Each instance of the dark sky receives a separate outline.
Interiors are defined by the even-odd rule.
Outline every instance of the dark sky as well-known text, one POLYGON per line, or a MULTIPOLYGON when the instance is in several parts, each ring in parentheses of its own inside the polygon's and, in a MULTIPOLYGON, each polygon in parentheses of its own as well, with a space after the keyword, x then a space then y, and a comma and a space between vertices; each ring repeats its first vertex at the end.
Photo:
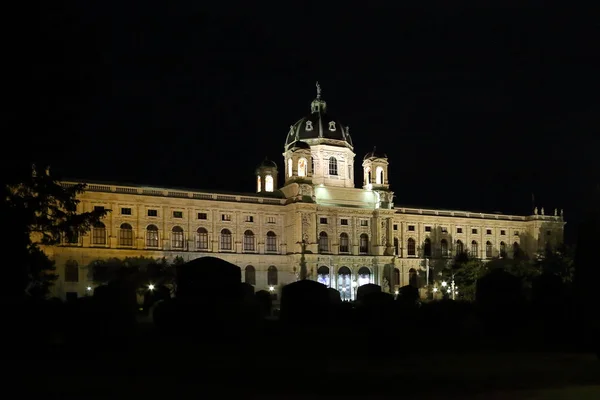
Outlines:
MULTIPOLYGON (((576 208, 579 198, 599 170, 600 80, 598 20, 593 13, 548 12, 541 9, 460 9, 428 12, 397 8, 301 8, 212 10, 203 2, 179 2, 166 8, 150 2, 101 2, 55 3, 43 12, 33 81, 39 91, 41 127, 31 136, 23 137, 26 157, 50 162, 56 172, 65 176, 213 190, 254 191, 253 169, 266 155, 283 167, 281 152, 290 125, 307 113, 319 79, 329 111, 350 126, 358 161, 374 146, 390 156, 390 180, 398 204, 459 209, 530 213, 532 192, 546 211, 564 207, 566 216, 576 208)), ((357 161, 356 180, 361 181, 361 170, 357 161)))

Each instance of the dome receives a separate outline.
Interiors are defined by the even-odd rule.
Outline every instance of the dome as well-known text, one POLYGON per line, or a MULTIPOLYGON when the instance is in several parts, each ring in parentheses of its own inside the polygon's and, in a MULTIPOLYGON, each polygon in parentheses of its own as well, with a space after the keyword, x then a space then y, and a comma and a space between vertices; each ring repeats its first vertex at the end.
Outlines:
POLYGON ((386 153, 378 152, 374 146, 373 151, 369 152, 365 155, 363 160, 366 160, 372 158, 388 158, 386 153))
POLYGON ((289 149, 305 149, 310 150, 310 146, 308 143, 301 141, 295 141, 288 146, 289 149))
POLYGON ((348 127, 342 124, 340 120, 333 116, 327 113, 327 105, 325 101, 321 99, 321 92, 320 87, 317 82, 317 97, 311 104, 311 114, 301 119, 291 126, 286 139, 285 145, 285 149, 289 150, 295 142, 307 140, 322 140, 334 145, 346 146, 352 148, 353 146, 348 127))
POLYGON ((263 167, 272 168, 277 168, 277 164, 273 161, 272 161, 267 158, 265 158, 259 166, 259 168, 265 168, 263 167))

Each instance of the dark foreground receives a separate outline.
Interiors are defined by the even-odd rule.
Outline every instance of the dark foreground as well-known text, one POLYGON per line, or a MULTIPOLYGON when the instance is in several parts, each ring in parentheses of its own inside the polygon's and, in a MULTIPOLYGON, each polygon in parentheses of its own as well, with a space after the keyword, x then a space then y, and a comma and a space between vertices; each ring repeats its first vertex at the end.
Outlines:
POLYGON ((376 336, 350 332, 318 331, 298 328, 282 330, 276 327, 268 327, 257 335, 236 335, 211 338, 199 332, 189 335, 172 336, 159 334, 152 324, 138 324, 135 335, 97 342, 92 338, 74 345, 58 344, 49 348, 31 348, 21 353, 6 351, 4 363, 11 392, 26 396, 93 398, 177 398, 190 397, 221 398, 231 396, 270 398, 388 398, 441 399, 456 398, 479 399, 600 399, 600 362, 594 353, 543 350, 530 352, 506 344, 501 348, 474 343, 470 350, 467 341, 450 343, 443 336, 415 338, 397 343, 392 335, 376 336), (389 340, 397 351, 387 351, 383 343, 389 340))

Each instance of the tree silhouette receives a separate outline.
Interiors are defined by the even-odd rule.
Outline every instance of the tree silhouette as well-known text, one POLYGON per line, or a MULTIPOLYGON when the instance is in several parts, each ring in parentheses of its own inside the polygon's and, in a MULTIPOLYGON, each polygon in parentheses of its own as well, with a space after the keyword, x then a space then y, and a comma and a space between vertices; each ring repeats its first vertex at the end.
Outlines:
POLYGON ((72 242, 88 231, 92 225, 101 219, 110 210, 99 210, 83 213, 77 213, 78 195, 86 189, 84 184, 68 186, 62 184, 50 175, 49 167, 38 167, 34 165, 29 175, 25 175, 18 181, 10 182, 3 186, 0 210, 5 218, 5 227, 10 234, 6 244, 9 253, 16 262, 11 269, 12 276, 7 280, 10 287, 6 292, 12 295, 24 294, 24 289, 35 287, 35 291, 29 291, 29 295, 45 296, 52 281, 56 278, 54 264, 48 259, 39 246, 50 246, 59 244, 64 240, 72 242))

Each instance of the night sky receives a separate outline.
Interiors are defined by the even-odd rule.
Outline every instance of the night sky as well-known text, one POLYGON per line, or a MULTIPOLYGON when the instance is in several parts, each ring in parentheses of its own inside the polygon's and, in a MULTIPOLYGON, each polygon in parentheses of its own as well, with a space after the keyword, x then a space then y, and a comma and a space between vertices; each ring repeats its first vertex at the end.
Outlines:
POLYGON ((598 20, 593 13, 548 12, 541 9, 461 9, 425 12, 398 8, 344 8, 342 3, 333 7, 212 10, 203 2, 179 2, 166 8, 145 1, 133 6, 107 1, 103 2, 56 3, 42 12, 33 82, 39 92, 39 128, 31 135, 14 138, 24 143, 8 157, 49 162, 56 173, 66 177, 201 189, 253 192, 255 167, 267 156, 283 167, 281 152, 289 126, 308 113, 318 79, 330 113, 349 126, 356 152, 355 181, 362 185, 361 158, 374 147, 389 154, 390 180, 398 205, 404 205, 531 214, 532 198, 549 213, 556 207, 565 209, 565 217, 574 216, 581 195, 599 177, 600 71, 598 20))

